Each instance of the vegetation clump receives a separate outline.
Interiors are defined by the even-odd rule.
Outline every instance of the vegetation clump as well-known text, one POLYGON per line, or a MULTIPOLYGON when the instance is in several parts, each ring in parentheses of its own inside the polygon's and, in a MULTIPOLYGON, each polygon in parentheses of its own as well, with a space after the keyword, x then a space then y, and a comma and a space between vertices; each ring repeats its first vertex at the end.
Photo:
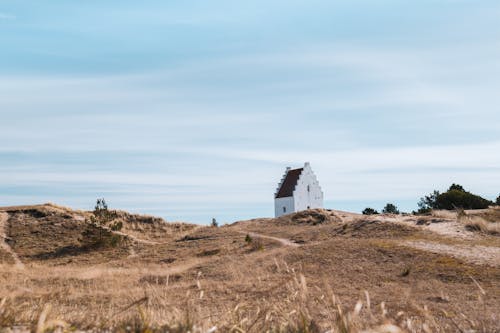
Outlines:
POLYGON ((250 234, 246 234, 245 238, 245 242, 250 249, 250 251, 260 251, 264 250, 264 245, 261 240, 257 238, 255 240, 250 234))
POLYGON ((382 212, 385 214, 398 214, 400 213, 396 205, 395 205, 391 203, 387 203, 385 207, 383 208, 382 212))
POLYGON ((100 199, 97 199, 93 213, 87 221, 88 225, 87 229, 82 234, 84 240, 88 245, 96 247, 110 246, 115 247, 121 243, 123 237, 112 232, 122 230, 123 224, 121 221, 116 221, 118 216, 116 211, 109 210, 104 198, 100 199))
POLYGON ((364 215, 375 215, 380 213, 376 210, 372 208, 368 207, 366 208, 362 211, 363 216, 364 215))
POLYGON ((426 213, 433 209, 453 210, 458 208, 465 209, 484 209, 489 207, 493 202, 471 193, 467 191, 460 185, 456 184, 452 184, 446 192, 442 193, 436 190, 430 194, 421 198, 418 204, 419 209, 417 213, 426 213))
POLYGON ((247 244, 252 242, 253 239, 252 238, 249 234, 246 234, 245 239, 245 241, 247 244))

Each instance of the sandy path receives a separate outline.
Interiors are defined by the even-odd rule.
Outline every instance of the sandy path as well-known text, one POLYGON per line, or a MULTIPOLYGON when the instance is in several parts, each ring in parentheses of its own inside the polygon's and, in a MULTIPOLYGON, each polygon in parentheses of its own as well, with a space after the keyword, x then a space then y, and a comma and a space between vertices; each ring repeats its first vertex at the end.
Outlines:
POLYGON ((493 267, 500 267, 500 247, 495 247, 476 245, 449 245, 440 243, 421 241, 407 241, 400 244, 422 250, 440 254, 444 254, 475 264, 492 266, 493 267))
POLYGON ((431 223, 424 228, 441 235, 448 237, 463 239, 472 239, 480 237, 475 233, 471 231, 466 230, 463 224, 462 224, 457 221, 443 221, 445 222, 431 223))
POLYGON ((249 236, 257 238, 263 238, 273 240, 278 242, 285 246, 295 247, 299 247, 300 245, 288 239, 275 237, 251 232, 242 231, 238 231, 239 233, 251 235, 249 236))
POLYGON ((21 261, 18 256, 12 249, 5 240, 6 240, 7 237, 5 231, 6 225, 9 217, 8 213, 2 212, 0 212, 0 247, 11 255, 15 263, 15 266, 19 268, 24 268, 24 265, 21 261))

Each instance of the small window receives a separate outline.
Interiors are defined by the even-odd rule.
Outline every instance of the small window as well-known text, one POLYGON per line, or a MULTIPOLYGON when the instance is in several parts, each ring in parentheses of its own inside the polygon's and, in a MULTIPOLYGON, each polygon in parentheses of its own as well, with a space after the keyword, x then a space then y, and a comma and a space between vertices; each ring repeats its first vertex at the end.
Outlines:
POLYGON ((286 213, 286 207, 284 205, 283 209, 283 213, 286 213))

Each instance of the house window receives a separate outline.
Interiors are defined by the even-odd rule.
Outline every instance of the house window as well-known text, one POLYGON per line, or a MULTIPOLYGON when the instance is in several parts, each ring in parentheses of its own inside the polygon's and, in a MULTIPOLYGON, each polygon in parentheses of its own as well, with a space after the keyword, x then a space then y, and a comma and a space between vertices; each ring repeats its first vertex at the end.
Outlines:
POLYGON ((284 205, 283 209, 283 213, 286 213, 286 207, 284 205))

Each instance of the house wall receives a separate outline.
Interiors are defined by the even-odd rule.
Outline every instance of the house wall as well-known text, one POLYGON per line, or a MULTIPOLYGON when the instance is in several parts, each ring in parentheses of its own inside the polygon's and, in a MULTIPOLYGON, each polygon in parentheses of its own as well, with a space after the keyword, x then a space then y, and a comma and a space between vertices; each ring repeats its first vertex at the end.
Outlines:
POLYGON ((303 171, 299 179, 296 187, 294 193, 294 208, 296 212, 305 210, 310 209, 319 208, 323 208, 323 193, 318 181, 311 168, 309 164, 310 163, 306 163, 303 171))
POLYGON ((295 202, 293 197, 287 197, 283 198, 279 198, 275 199, 275 217, 279 217, 283 215, 289 214, 295 212, 295 208, 294 206, 295 202), (285 212, 284 210, 283 208, 285 208, 285 212))

